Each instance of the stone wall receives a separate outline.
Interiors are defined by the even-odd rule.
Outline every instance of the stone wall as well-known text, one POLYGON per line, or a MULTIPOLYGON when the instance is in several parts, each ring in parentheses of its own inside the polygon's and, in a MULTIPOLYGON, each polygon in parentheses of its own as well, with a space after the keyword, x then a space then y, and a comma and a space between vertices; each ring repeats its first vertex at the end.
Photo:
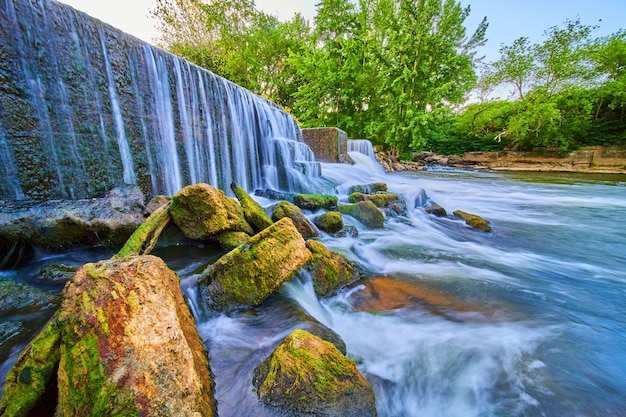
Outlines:
POLYGON ((347 159, 347 133, 340 129, 332 127, 326 127, 324 128, 310 128, 302 129, 302 134, 304 142, 312 149, 317 161, 326 162, 345 162, 347 159))

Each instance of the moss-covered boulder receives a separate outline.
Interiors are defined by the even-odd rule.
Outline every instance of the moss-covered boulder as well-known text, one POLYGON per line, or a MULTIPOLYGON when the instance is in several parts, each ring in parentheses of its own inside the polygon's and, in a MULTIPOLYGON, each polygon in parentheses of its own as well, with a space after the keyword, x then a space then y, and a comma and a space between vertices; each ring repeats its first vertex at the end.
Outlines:
POLYGON ((298 194, 293 197, 293 203, 297 206, 303 209, 312 210, 320 209, 321 208, 329 210, 336 209, 338 202, 338 197, 330 195, 310 194, 298 194))
POLYGON ((283 415, 296 416, 318 416, 337 417, 354 416, 367 417, 376 416, 374 392, 369 384, 358 370, 354 362, 340 353, 334 345, 302 330, 295 330, 277 347, 271 355, 253 371, 253 382, 260 400, 268 406, 274 408, 283 415))
POLYGON ((307 218, 299 207, 287 201, 282 201, 275 205, 272 210, 272 220, 277 221, 285 217, 291 218, 296 228, 305 239, 319 236, 318 232, 307 218))
MULTIPOLYGON (((131 256, 85 265, 79 269, 64 290, 60 309, 22 353, 8 375, 0 408, 0 414, 4 416, 38 415, 35 404, 46 390, 57 390, 57 415, 69 416, 98 415, 158 415, 211 416, 216 415, 208 358, 194 321, 183 299, 178 278, 161 259, 151 256, 131 256)), ((48 391, 45 396, 56 394, 48 391)))
POLYGON ((255 233, 245 219, 241 205, 235 199, 227 197, 224 192, 208 184, 197 184, 184 188, 173 197, 169 211, 174 222, 188 238, 203 241, 215 241, 220 234, 225 232, 238 231, 251 235, 255 233))
POLYGON ((326 212, 316 217, 313 220, 314 224, 321 230, 331 234, 340 231, 343 227, 343 218, 340 212, 326 212))
POLYGON ((388 188, 387 184, 382 182, 377 182, 369 184, 362 184, 351 186, 348 190, 348 194, 357 193, 371 194, 379 192, 387 192, 388 188))
POLYGON ((467 225, 472 228, 479 231, 488 232, 492 231, 489 221, 486 220, 479 216, 458 210, 457 210, 452 213, 456 216, 464 220, 467 225))
POLYGON ((259 304, 276 292, 282 283, 293 276, 311 257, 311 252, 307 249, 303 238, 289 218, 283 218, 261 232, 251 237, 248 243, 242 245, 223 256, 207 268, 199 282, 201 293, 208 307, 215 310, 228 310, 240 307, 255 306, 259 304))
POLYGON ((374 203, 377 207, 387 207, 393 202, 401 200, 398 194, 389 193, 367 194, 357 192, 349 195, 348 199, 350 203, 357 203, 363 201, 370 201, 374 203))
POLYGON ((343 214, 352 216, 369 229, 378 229, 384 227, 384 215, 376 206, 372 201, 363 201, 355 204, 345 205, 339 206, 339 211, 343 214))
POLYGON ((241 187, 235 183, 231 183, 231 188, 237 198, 243 209, 244 217, 257 233, 273 224, 273 222, 260 205, 241 187))
POLYGON ((305 243, 307 247, 311 252, 313 256, 305 268, 311 272, 315 291, 318 295, 323 296, 346 286, 357 280, 362 276, 363 272, 360 267, 350 261, 343 255, 337 252, 329 250, 323 243, 314 240, 310 240, 305 243))

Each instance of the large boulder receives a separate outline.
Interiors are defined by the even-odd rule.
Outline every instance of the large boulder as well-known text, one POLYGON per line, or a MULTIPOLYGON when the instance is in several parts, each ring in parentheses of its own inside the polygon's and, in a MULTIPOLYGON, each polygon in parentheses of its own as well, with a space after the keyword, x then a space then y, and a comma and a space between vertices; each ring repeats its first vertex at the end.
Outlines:
POLYGON ((372 201, 362 201, 355 204, 343 205, 339 207, 339 211, 343 214, 352 216, 369 229, 378 229, 384 227, 384 215, 376 206, 372 201))
POLYGON ((293 276, 311 257, 311 252, 307 249, 303 238, 289 218, 283 218, 261 232, 251 237, 248 243, 239 246, 219 259, 207 268, 199 282, 201 293, 209 308, 216 310, 229 310, 239 307, 256 306, 276 292, 281 284, 293 276))
POLYGON ((34 407, 42 394, 53 395, 56 388, 58 400, 57 414, 65 416, 104 415, 124 415, 211 416, 216 415, 208 358, 194 321, 182 297, 179 279, 161 259, 151 256, 132 256, 83 265, 64 289, 61 308, 22 353, 7 377, 0 412, 2 416, 39 415, 34 407))
POLYGON ((272 211, 272 220, 277 221, 285 217, 291 218, 296 228, 305 239, 319 236, 318 232, 307 218, 299 207, 287 201, 282 201, 275 205, 272 211))
POLYGON ((352 283, 362 277, 363 273, 360 267, 350 261, 343 255, 337 252, 329 250, 323 243, 314 240, 310 240, 305 243, 307 247, 311 252, 313 256, 305 268, 311 273, 315 291, 318 295, 323 296, 346 286, 352 283))
POLYGON ((452 213, 456 216, 464 220, 467 225, 472 228, 479 231, 488 232, 492 231, 489 221, 477 215, 465 212, 460 210, 457 210, 452 213))
POLYGON ((304 416, 347 417, 352 416, 366 417, 377 416, 373 389, 358 370, 354 362, 340 353, 335 346, 303 330, 295 330, 277 347, 271 355, 253 371, 253 382, 260 400, 268 406, 274 408, 283 415, 299 417, 304 416))
POLYGON ((243 209, 244 219, 254 228, 255 232, 259 232, 264 229, 270 226, 273 222, 260 205, 241 187, 235 183, 231 183, 231 189, 237 198, 243 209))
POLYGON ((185 187, 173 197, 169 211, 173 221, 179 227, 186 237, 194 240, 207 241, 216 241, 223 232, 243 232, 249 235, 255 234, 253 230, 245 219, 241 205, 234 199, 226 196, 223 191, 208 184, 202 183, 185 187))
MULTIPOLYGON (((0 242, 20 241, 37 246, 60 249, 76 244, 100 244, 105 243, 113 246, 124 243, 144 219, 143 195, 137 186, 125 186, 113 189, 107 197, 81 200, 64 200, 36 202, 28 201, 16 201, 4 204, 0 212, 0 242)), ((0 252, 0 260, 6 257, 0 252)))

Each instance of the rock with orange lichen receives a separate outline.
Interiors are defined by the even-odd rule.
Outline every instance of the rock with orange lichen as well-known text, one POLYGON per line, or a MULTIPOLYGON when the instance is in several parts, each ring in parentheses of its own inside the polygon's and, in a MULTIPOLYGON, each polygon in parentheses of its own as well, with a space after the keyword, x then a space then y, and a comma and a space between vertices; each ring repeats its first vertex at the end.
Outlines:
POLYGON ((179 279, 161 259, 151 256, 130 256, 85 265, 79 269, 64 290, 62 303, 58 312, 22 353, 7 377, 0 413, 4 416, 17 416, 37 413, 35 407, 38 399, 48 390, 57 388, 57 414, 65 416, 112 415, 216 416, 216 409, 207 353, 199 336, 193 319, 182 297, 179 279))

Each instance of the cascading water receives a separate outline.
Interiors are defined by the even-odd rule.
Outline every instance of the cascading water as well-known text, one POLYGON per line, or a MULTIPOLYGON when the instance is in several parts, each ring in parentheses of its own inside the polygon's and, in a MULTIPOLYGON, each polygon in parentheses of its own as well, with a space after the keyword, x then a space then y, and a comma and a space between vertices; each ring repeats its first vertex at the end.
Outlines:
MULTIPOLYGON (((188 183, 207 182, 230 193, 231 181, 249 190, 288 184, 288 191, 314 191, 315 185, 309 182, 304 190, 302 181, 280 177, 301 171, 300 166, 276 169, 275 138, 303 144, 301 134, 294 119, 277 106, 219 77, 52 0, 34 1, 0 0, 0 40, 3 56, 0 66, 0 78, 11 81, 1 86, 2 111, 0 119, 3 135, 0 152, 3 168, 0 178, 0 199, 81 198, 99 196, 121 183, 136 183, 148 194, 173 194, 188 183)), ((315 163, 311 153, 298 162, 315 163)), ((294 160, 289 155, 280 160, 294 160)))

